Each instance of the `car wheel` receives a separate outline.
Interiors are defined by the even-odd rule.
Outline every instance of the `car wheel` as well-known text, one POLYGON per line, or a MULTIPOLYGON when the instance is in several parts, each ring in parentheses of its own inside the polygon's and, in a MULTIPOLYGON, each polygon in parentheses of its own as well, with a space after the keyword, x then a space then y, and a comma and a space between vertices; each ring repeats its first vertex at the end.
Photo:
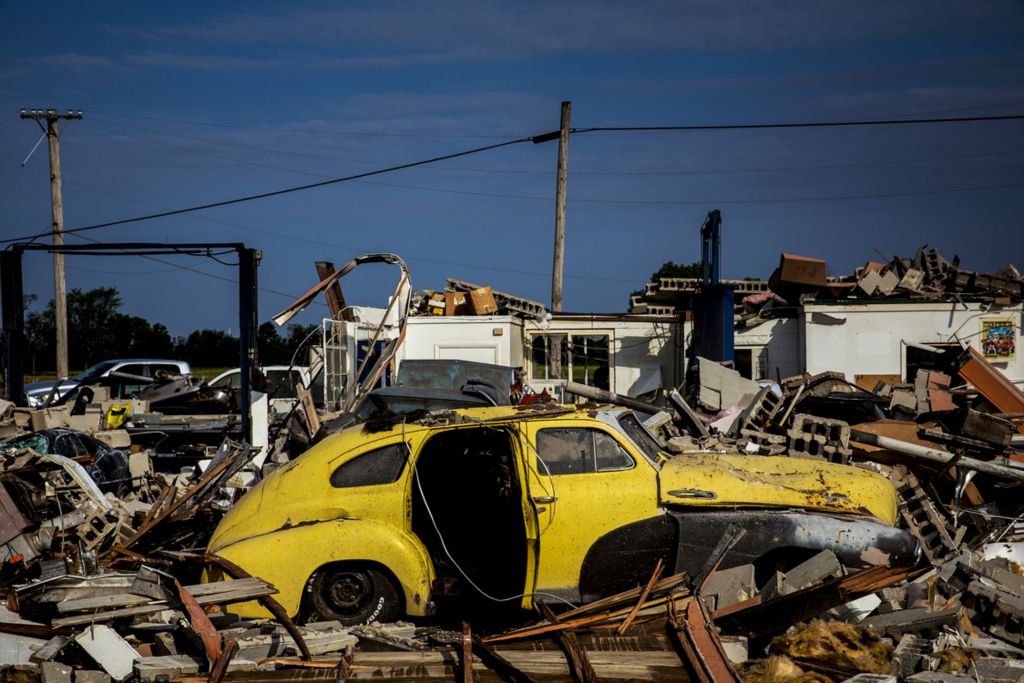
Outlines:
POLYGON ((312 612, 311 619, 336 620, 348 626, 375 622, 392 622, 399 616, 400 608, 399 592, 394 582, 383 571, 365 566, 342 565, 323 568, 314 575, 309 584, 309 604, 312 612))

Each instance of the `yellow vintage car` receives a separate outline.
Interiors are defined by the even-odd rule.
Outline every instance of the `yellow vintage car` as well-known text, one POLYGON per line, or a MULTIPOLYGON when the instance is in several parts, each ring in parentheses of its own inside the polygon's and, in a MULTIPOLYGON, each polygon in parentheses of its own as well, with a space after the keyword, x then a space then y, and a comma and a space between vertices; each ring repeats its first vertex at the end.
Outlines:
MULTIPOLYGON (((212 536, 208 549, 277 587, 277 599, 291 615, 304 619, 336 619, 347 624, 432 614, 450 589, 489 601, 531 608, 536 601, 580 603, 646 583, 659 559, 672 571, 696 573, 730 524, 740 524, 748 533, 726 556, 723 567, 752 563, 764 572, 786 567, 828 547, 848 566, 913 564, 919 552, 914 538, 893 526, 897 517, 897 494, 888 479, 864 469, 796 458, 731 455, 666 455, 632 412, 624 409, 550 405, 462 409, 408 423, 357 425, 330 436, 259 483, 228 512, 212 536)), ((257 603, 241 603, 228 609, 244 616, 267 616, 257 603)), ((209 570, 205 580, 222 580, 217 570, 209 570)))

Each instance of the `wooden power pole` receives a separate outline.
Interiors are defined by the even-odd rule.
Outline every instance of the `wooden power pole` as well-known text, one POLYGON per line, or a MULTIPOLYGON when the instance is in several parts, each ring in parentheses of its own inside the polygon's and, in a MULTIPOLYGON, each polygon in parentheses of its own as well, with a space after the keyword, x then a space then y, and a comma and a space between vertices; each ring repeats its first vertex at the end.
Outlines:
MULTIPOLYGON (((21 119, 34 119, 42 128, 42 121, 46 122, 45 132, 48 140, 49 150, 53 243, 57 247, 64 244, 63 229, 63 214, 58 122, 62 120, 82 119, 82 111, 69 111, 61 115, 54 109, 42 110, 38 109, 26 110, 22 109, 21 119)), ((68 359, 68 342, 66 284, 63 254, 56 250, 53 254, 54 267, 56 344, 57 348, 56 362, 58 378, 69 376, 68 359)))
POLYGON ((558 312, 562 310, 563 296, 563 282, 565 227, 567 172, 571 106, 571 102, 564 100, 561 104, 561 111, 556 188, 555 236, 552 281, 552 312, 558 312))

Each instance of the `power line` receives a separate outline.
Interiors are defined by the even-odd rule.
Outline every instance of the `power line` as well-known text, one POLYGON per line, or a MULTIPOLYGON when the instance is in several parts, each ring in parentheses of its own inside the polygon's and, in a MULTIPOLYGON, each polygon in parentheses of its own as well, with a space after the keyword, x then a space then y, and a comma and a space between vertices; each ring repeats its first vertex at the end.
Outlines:
MULTIPOLYGON (((244 125, 149 116, 90 110, 90 114, 97 114, 111 117, 137 119, 179 124, 220 128, 308 134, 337 135, 363 137, 410 137, 433 138, 466 138, 491 139, 507 137, 503 134, 451 134, 429 133, 388 133, 373 131, 343 130, 319 130, 298 128, 267 126, 251 126, 244 125)), ((1021 100, 1011 101, 966 107, 918 112, 913 116, 928 116, 934 114, 1021 105, 1021 100)))
MULTIPOLYGON (((559 134, 555 132, 515 139, 423 160, 303 185, 142 216, 106 222, 63 231, 71 234, 225 206, 297 192, 388 173, 479 153, 529 141, 536 144, 552 140, 559 134)), ((983 122, 1024 119, 1024 115, 907 119, 757 124, 727 124, 668 126, 595 127, 571 130, 574 133, 598 132, 683 131, 842 127, 947 123, 983 122)), ((872 195, 853 195, 833 197, 733 201, 729 203, 772 203, 784 201, 819 201, 837 199, 858 199, 909 196, 1018 187, 1018 185, 991 186, 910 193, 895 193, 872 195)), ((53 234, 48 232, 0 241, 4 243, 36 239, 53 234)), ((588 200, 594 203, 637 203, 629 200, 588 200)), ((650 203, 679 204, 696 203, 692 202, 645 202, 650 203)), ((698 200, 706 203, 714 200, 698 200)))
POLYGON ((90 110, 90 114, 99 114, 107 116, 158 121, 163 122, 224 128, 251 130, 278 131, 304 134, 335 135, 361 137, 396 137, 429 138, 494 139, 508 136, 497 134, 451 134, 429 133, 408 133, 342 130, 317 130, 296 128, 265 126, 251 126, 198 121, 183 120, 179 119, 122 114, 90 110))
MULTIPOLYGON (((1004 150, 958 155, 904 159, 762 168, 736 169, 706 169, 663 171, 574 171, 573 176, 666 176, 732 174, 837 168, 849 168, 919 163, 987 157, 1021 152, 1021 149, 1004 150)), ((379 160, 358 159, 272 148, 201 138, 120 123, 121 127, 184 140, 275 154, 356 164, 363 163, 369 164, 386 163, 379 160)), ((204 152, 132 135, 93 124, 83 124, 93 128, 139 140, 245 164, 300 173, 301 171, 204 152)), ((437 166, 427 168, 434 171, 538 175, 551 175, 553 171, 547 170, 483 168, 478 167, 437 166)), ((988 107, 972 107, 945 111, 959 111, 988 107)))
POLYGON ((1022 120, 1024 115, 999 115, 991 116, 897 119, 857 120, 808 122, 750 124, 713 124, 646 126, 608 126, 581 128, 573 128, 572 133, 607 132, 641 132, 686 131, 782 129, 849 127, 915 125, 942 123, 959 123, 1022 120))
MULTIPOLYGON (((303 185, 297 186, 189 207, 136 217, 117 220, 65 230, 63 234, 74 234, 113 226, 182 214, 278 196, 402 170, 450 159, 462 157, 530 141, 530 137, 525 137, 422 160, 303 185)), ((10 239, 0 240, 1 244, 35 239, 51 235, 51 231, 10 239)))
MULTIPOLYGON (((1002 189, 1018 185, 994 185, 987 186, 933 190, 901 193, 861 194, 818 197, 774 198, 667 200, 637 199, 604 199, 574 198, 567 200, 574 204, 643 205, 678 205, 682 206, 706 203, 740 204, 775 203, 790 203, 841 200, 855 200, 967 192, 979 190, 1002 189)), ((551 202, 551 197, 464 190, 374 181, 354 180, 361 184, 429 192, 504 199, 551 202)), ((241 159, 149 139, 91 124, 81 123, 86 126, 150 143, 247 165, 321 178, 330 177, 321 174, 241 159)), ((965 155, 966 157, 996 155, 1018 150, 1008 150, 981 155, 965 155)), ((806 169, 820 168, 811 166, 806 169)), ((847 165, 835 165, 842 168, 847 165)))
MULTIPOLYGON (((728 199, 726 198, 712 199, 657 200, 653 199, 606 199, 584 198, 567 199, 568 202, 576 204, 641 205, 677 205, 682 206, 698 204, 749 204, 794 203, 847 200, 859 200, 947 194, 1024 187, 1024 183, 1003 184, 893 193, 839 195, 815 197, 728 199)), ((414 190, 496 198, 535 201, 552 202, 554 198, 545 196, 515 195, 417 186, 413 185, 367 181, 359 181, 364 184, 414 190)))
MULTIPOLYGON (((196 217, 204 221, 229 227, 297 242, 350 250, 356 254, 370 252, 377 249, 298 236, 264 229, 200 215, 196 217)), ((415 256, 405 259, 410 262, 428 263, 465 268, 487 272, 494 272, 533 276, 548 277, 551 273, 504 268, 492 266, 483 266, 478 263, 467 263, 444 260, 421 256, 415 256)), ((108 196, 157 208, 165 208, 160 205, 112 192, 77 181, 66 180, 67 184, 75 185, 108 196)), ((614 278, 566 274, 567 279, 636 284, 634 279, 614 278)), ((298 297, 292 296, 293 300, 298 297)))

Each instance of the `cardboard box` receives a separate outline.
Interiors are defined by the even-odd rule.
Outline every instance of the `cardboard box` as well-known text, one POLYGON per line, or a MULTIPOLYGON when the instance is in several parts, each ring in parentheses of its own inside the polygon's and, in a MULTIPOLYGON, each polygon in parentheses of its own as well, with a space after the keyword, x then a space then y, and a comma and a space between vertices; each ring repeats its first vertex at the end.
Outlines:
POLYGON ((471 313, 470 307, 467 294, 463 292, 445 292, 445 316, 465 315, 471 313))
POLYGON ((497 313, 497 305, 491 286, 486 286, 471 291, 469 294, 469 301, 473 314, 478 315, 485 315, 497 313))
POLYGON ((435 292, 431 294, 427 301, 427 310, 428 314, 441 316, 445 315, 446 305, 446 297, 444 293, 435 292))
POLYGON ((826 286, 826 264, 824 260, 817 259, 790 254, 782 253, 779 267, 772 275, 769 285, 773 291, 780 285, 795 285, 813 288, 826 286))

